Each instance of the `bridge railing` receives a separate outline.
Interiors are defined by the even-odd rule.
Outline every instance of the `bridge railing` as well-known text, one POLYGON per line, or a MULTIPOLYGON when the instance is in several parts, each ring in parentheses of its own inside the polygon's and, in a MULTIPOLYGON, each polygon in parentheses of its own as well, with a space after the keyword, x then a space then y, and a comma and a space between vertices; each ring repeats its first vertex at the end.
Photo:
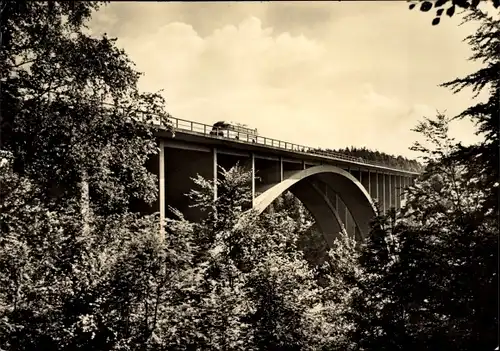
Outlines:
POLYGON ((343 160, 386 167, 387 168, 400 169, 400 168, 388 166, 384 163, 370 160, 366 160, 360 157, 356 157, 342 154, 337 152, 320 150, 305 146, 258 135, 254 135, 240 132, 236 132, 214 128, 213 126, 193 121, 173 117, 169 117, 168 121, 173 128, 181 131, 199 134, 209 137, 223 139, 229 139, 249 143, 268 146, 300 153, 320 155, 341 160, 343 160))

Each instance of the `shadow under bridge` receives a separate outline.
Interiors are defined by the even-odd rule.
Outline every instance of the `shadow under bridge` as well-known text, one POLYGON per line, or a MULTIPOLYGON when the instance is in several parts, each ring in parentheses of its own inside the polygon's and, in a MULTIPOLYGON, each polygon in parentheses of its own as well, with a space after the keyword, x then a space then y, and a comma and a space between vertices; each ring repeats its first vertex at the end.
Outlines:
POLYGON ((376 209, 368 192, 358 180, 348 172, 332 165, 322 165, 296 171, 288 171, 283 174, 283 180, 279 183, 263 185, 256 188, 256 193, 260 194, 254 199, 253 207, 258 213, 262 213, 271 203, 287 190, 293 193, 304 205, 315 219, 317 228, 322 233, 330 248, 340 232, 345 230, 349 235, 353 236, 358 240, 362 240, 369 235, 371 221, 375 215, 376 209), (349 215, 354 222, 354 227, 350 229, 346 222, 349 215))

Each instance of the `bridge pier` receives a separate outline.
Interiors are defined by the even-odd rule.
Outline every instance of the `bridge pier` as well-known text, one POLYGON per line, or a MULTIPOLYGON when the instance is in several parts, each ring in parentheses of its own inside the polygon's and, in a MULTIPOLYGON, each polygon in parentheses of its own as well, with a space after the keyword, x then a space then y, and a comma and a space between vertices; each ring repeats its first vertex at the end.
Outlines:
POLYGON ((383 176, 384 182, 384 210, 383 212, 384 214, 389 210, 390 206, 390 177, 386 174, 384 172, 383 176))
POLYGON ((389 193, 389 204, 388 209, 390 209, 394 207, 394 197, 393 184, 394 186, 393 177, 395 176, 391 175, 388 175, 389 187, 388 185, 389 193))
POLYGON ((398 175, 396 177, 396 186, 395 191, 396 189, 396 209, 399 210, 401 209, 401 191, 402 187, 401 180, 402 176, 398 175))
POLYGON ((385 174, 380 172, 377 172, 377 198, 379 206, 380 211, 381 213, 385 213, 386 207, 386 187, 385 174))
POLYGON ((213 165, 213 177, 214 197, 214 201, 217 200, 217 190, 218 170, 218 163, 217 152, 217 148, 214 147, 212 151, 213 157, 212 155, 213 165))
POLYGON ((163 241, 165 237, 165 233, 164 222, 166 214, 166 209, 165 186, 165 144, 162 140, 159 143, 159 153, 156 161, 154 158, 153 162, 157 164, 153 167, 152 171, 157 173, 159 176, 159 195, 155 205, 155 207, 158 206, 159 213, 160 217, 160 239, 163 241))

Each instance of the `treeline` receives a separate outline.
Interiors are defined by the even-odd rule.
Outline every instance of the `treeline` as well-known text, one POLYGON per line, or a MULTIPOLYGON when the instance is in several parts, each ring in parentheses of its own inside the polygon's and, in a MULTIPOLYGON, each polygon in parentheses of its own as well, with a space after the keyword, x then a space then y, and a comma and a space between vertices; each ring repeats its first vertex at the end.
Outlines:
POLYGON ((370 150, 365 147, 359 148, 351 146, 352 147, 348 147, 339 149, 317 149, 315 150, 324 151, 337 152, 346 155, 355 157, 359 157, 365 160, 374 161, 382 165, 390 167, 394 167, 410 171, 417 172, 421 172, 423 169, 423 165, 416 160, 409 159, 401 156, 396 156, 388 154, 383 152, 370 150))

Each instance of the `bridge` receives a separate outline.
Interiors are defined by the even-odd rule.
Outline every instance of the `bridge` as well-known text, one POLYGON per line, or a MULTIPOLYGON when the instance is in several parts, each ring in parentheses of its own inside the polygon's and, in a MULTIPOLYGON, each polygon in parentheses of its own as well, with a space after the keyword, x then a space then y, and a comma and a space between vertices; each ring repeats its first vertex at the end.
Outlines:
MULTIPOLYGON (((187 219, 195 221, 200 219, 201 214, 197 208, 190 207, 189 200, 186 195, 194 185, 191 179, 199 174, 206 179, 216 180, 221 176, 219 165, 227 170, 238 163, 253 172, 251 188, 254 209, 261 213, 278 197, 285 191, 291 191, 305 206, 316 220, 316 225, 330 245, 338 233, 343 230, 361 240, 369 234, 369 224, 376 211, 376 202, 381 212, 385 212, 390 208, 400 209, 403 189, 411 184, 418 173, 402 169, 393 168, 374 162, 333 152, 318 151, 312 148, 261 136, 237 135, 221 135, 212 132, 212 126, 196 122, 174 118, 168 118, 174 129, 159 128, 157 134, 160 151, 151 161, 150 166, 151 170, 159 175, 160 196, 154 208, 160 212, 160 218, 170 217, 169 206, 176 208, 182 212, 187 219)), ((218 194, 215 188, 215 199, 218 194)))

